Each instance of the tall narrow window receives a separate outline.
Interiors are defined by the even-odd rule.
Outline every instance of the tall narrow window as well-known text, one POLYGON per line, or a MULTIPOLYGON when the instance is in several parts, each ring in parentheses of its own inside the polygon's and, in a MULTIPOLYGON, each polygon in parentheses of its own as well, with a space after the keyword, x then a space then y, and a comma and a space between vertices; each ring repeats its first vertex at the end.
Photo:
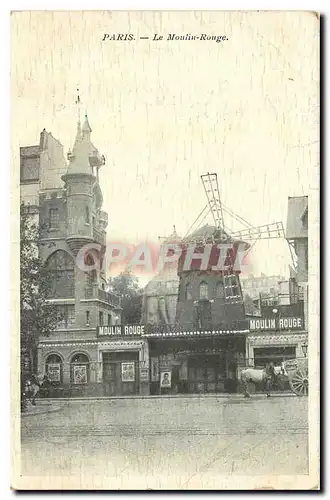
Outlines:
POLYGON ((224 285, 222 280, 218 282, 216 286, 216 298, 224 299, 225 294, 224 293, 224 285))
POLYGON ((191 284, 189 282, 187 285, 186 283, 185 292, 185 300, 191 300, 192 298, 191 288, 191 284))
POLYGON ((201 282, 200 285, 199 290, 199 294, 200 300, 207 300, 208 298, 208 284, 205 282, 201 282))
POLYGON ((90 217, 89 208, 87 205, 85 208, 85 223, 88 224, 90 223, 90 217))
POLYGON ((75 322, 75 309, 73 305, 62 305, 57 307, 57 311, 58 323, 57 325, 58 329, 65 329, 74 326, 75 322))
POLYGON ((108 325, 109 327, 112 323, 112 321, 111 314, 108 314, 108 325))
POLYGON ((231 275, 233 276, 226 276, 224 277, 224 281, 225 287, 224 285, 225 291, 225 295, 226 299, 236 298, 241 296, 239 284, 238 279, 236 275, 231 275))
POLYGON ((86 326, 90 326, 90 311, 87 310, 86 313, 86 326))
POLYGON ((238 278, 236 275, 233 275, 231 278, 232 289, 232 293, 234 297, 239 297, 240 295, 240 290, 238 278))
POLYGON ((85 277, 85 292, 86 298, 92 298, 93 296, 93 287, 96 280, 96 273, 93 269, 93 271, 86 272, 85 277))
POLYGON ((103 326, 104 322, 103 324, 104 320, 103 317, 103 313, 101 310, 99 313, 99 325, 102 326, 103 326))
POLYGON ((55 208, 49 210, 49 227, 52 229, 57 229, 59 226, 59 213, 57 208, 55 208))

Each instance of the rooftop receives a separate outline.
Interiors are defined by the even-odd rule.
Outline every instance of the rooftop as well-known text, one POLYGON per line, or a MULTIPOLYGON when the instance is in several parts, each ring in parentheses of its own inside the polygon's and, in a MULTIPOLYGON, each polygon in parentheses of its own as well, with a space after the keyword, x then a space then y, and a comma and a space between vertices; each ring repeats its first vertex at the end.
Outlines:
POLYGON ((297 197, 288 197, 288 209, 287 220, 286 235, 286 239, 307 238, 308 236, 308 196, 301 196, 297 197))

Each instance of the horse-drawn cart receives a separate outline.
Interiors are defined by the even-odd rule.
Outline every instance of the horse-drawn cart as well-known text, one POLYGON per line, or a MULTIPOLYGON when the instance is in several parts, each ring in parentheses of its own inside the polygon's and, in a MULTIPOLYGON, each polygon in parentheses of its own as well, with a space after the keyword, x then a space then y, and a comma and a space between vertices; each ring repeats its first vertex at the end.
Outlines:
POLYGON ((287 374, 289 380, 289 384, 292 391, 294 393, 298 396, 308 396, 308 358, 300 358, 288 360, 283 362, 283 365, 287 374))

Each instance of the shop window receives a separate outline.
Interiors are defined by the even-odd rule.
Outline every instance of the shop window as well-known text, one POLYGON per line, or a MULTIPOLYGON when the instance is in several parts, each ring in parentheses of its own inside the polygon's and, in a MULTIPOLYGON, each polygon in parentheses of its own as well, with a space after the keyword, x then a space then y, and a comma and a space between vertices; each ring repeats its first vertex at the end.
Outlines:
POLYGON ((48 259, 46 265, 50 273, 51 286, 50 287, 50 296, 53 298, 74 298, 74 286, 75 282, 74 275, 74 264, 73 260, 69 254, 61 249, 53 253, 48 259))
POLYGON ((191 300, 192 298, 191 288, 191 284, 189 282, 187 285, 186 283, 185 292, 185 300, 191 300))
POLYGON ((200 285, 199 290, 199 294, 200 300, 207 300, 208 298, 208 284, 205 282, 201 282, 200 285))
POLYGON ((254 361, 255 367, 265 367, 266 364, 272 362, 276 365, 280 365, 284 361, 290 359, 296 359, 296 346, 288 346, 286 347, 274 347, 258 348, 254 348, 254 361))
POLYGON ((58 329, 63 329, 73 327, 75 324, 75 309, 74 305, 61 305, 57 307, 58 322, 57 325, 58 329))
POLYGON ((51 354, 53 355, 48 356, 46 360, 45 367, 45 371, 48 378, 50 382, 55 383, 62 383, 62 360, 60 356, 55 354, 51 354))
POLYGON ((71 360, 70 365, 70 379, 72 384, 79 385, 87 384, 89 380, 89 358, 84 354, 80 353, 74 355, 71 360))
POLYGON ((216 298, 224 299, 225 294, 224 289, 224 285, 222 280, 216 284, 216 298))

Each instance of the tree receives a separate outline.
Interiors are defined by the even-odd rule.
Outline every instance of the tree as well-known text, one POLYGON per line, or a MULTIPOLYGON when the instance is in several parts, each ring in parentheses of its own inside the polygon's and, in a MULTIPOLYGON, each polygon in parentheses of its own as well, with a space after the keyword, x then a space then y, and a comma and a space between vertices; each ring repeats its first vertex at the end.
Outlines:
POLYGON ((108 283, 111 292, 115 293, 120 296, 121 300, 122 314, 122 324, 135 324, 140 323, 141 318, 142 300, 142 294, 139 285, 138 278, 129 271, 125 271, 115 277, 109 279, 108 283))
POLYGON ((25 362, 27 366, 21 368, 24 370, 36 370, 36 358, 37 348, 40 336, 47 336, 56 328, 59 318, 57 312, 56 307, 47 301, 51 286, 51 279, 50 272, 39 257, 39 249, 41 244, 39 224, 34 221, 33 217, 26 206, 22 202, 20 210, 20 325, 21 361, 25 362))

